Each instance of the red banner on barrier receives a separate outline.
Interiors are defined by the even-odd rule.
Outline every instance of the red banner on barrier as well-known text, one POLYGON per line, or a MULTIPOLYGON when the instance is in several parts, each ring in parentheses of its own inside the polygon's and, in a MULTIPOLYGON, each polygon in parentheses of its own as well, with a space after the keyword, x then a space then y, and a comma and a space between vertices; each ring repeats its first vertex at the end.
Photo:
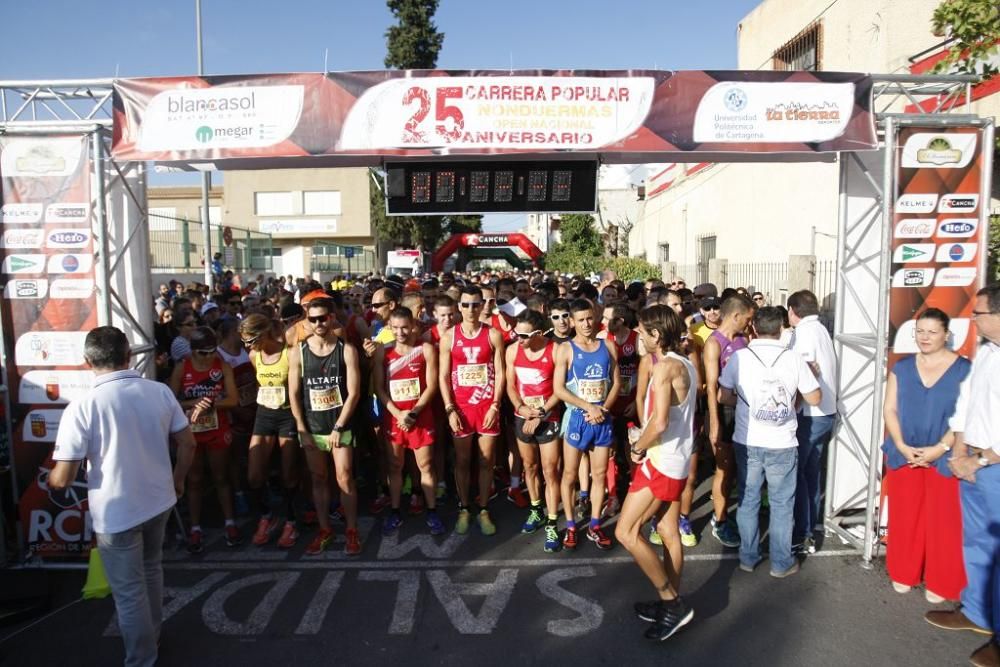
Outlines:
POLYGON ((951 318, 949 347, 970 359, 975 351, 977 337, 971 316, 981 279, 986 250, 985 210, 989 202, 983 199, 983 179, 989 146, 984 146, 984 130, 975 127, 941 128, 906 127, 899 130, 895 157, 897 190, 894 194, 890 307, 890 367, 900 355, 918 353, 915 337, 915 317, 926 308, 938 307, 951 318))
POLYGON ((87 393, 94 378, 83 362, 83 342, 88 331, 96 326, 96 303, 91 212, 89 140, 87 135, 62 135, 58 136, 0 137, 0 254, 4 281, 2 311, 8 387, 12 412, 14 461, 23 492, 19 506, 29 552, 47 558, 86 556, 90 546, 84 473, 69 490, 56 493, 47 487, 48 461, 63 408, 69 401, 87 393))
POLYGON ((820 72, 728 71, 596 71, 540 70, 512 72, 482 71, 385 71, 121 80, 115 83, 113 155, 117 159, 177 162, 327 156, 326 165, 377 164, 383 157, 522 153, 559 151, 598 153, 609 163, 677 160, 699 161, 698 155, 745 153, 803 154, 874 149, 877 145, 871 106, 871 78, 863 74, 820 72))

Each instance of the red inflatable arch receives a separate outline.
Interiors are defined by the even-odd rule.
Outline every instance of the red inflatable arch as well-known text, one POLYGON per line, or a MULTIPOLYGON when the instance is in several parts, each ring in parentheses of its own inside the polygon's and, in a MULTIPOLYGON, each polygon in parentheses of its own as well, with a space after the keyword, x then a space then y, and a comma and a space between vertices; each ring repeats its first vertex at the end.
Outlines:
POLYGON ((542 252, 529 237, 520 233, 470 233, 453 235, 435 252, 432 261, 431 270, 436 273, 442 270, 446 260, 462 247, 517 247, 524 251, 532 261, 536 261, 542 256, 542 252))

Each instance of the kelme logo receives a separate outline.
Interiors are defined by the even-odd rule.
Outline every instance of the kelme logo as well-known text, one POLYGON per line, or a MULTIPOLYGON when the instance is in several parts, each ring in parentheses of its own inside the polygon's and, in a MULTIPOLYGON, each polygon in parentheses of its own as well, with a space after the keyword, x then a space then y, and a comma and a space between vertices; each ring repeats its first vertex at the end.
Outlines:
POLYGON ((214 135, 214 132, 212 128, 208 126, 200 126, 196 131, 195 136, 198 141, 202 143, 210 142, 214 135))

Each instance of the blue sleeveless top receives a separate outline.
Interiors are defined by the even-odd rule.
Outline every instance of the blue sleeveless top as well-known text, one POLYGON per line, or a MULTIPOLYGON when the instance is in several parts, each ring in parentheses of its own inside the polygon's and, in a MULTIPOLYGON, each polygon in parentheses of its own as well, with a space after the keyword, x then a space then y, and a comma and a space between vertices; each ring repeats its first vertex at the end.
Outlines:
MULTIPOLYGON (((593 352, 588 352, 579 347, 571 340, 570 343, 573 355, 570 371, 566 383, 566 388, 574 394, 591 403, 603 403, 606 398, 611 382, 611 357, 605 342, 601 339, 597 350, 593 352)), ((573 410, 581 410, 573 405, 573 410)))
MULTIPOLYGON (((934 385, 928 388, 924 386, 917 371, 915 354, 897 361, 893 369, 897 383, 897 412, 903 438, 909 446, 917 448, 936 446, 949 429, 948 422, 955 410, 961 384, 970 372, 971 362, 960 355, 934 385)), ((897 469, 907 464, 906 460, 896 447, 892 437, 887 435, 882 447, 887 457, 887 463, 890 468, 897 469)), ((951 473, 947 465, 951 455, 949 451, 933 464, 941 475, 950 477, 951 473)))

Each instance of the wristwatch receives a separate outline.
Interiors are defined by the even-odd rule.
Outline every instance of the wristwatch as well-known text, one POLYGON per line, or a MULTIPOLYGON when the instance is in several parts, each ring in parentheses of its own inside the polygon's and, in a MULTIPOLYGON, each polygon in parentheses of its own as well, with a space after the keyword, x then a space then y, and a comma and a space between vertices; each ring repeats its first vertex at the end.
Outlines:
POLYGON ((985 456, 980 455, 977 459, 977 462, 980 467, 986 467, 990 465, 989 459, 985 456))
POLYGON ((343 432, 344 428, 344 427, 339 425, 335 425, 332 430, 335 432, 339 433, 343 432))

